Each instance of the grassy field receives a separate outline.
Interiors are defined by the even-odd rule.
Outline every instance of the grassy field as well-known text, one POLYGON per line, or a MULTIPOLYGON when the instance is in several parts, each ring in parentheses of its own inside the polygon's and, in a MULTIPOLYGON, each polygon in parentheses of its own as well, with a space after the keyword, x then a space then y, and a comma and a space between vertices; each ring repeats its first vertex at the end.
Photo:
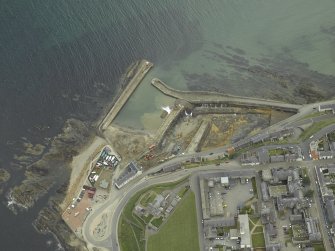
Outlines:
POLYGON ((252 185, 253 191, 255 198, 258 198, 257 187, 256 181, 254 176, 251 180, 252 181, 252 185))
POLYGON ((158 217, 160 218, 157 218, 153 220, 152 220, 151 224, 157 227, 158 229, 160 226, 163 222, 163 221, 162 217, 158 217))
POLYGON ((269 150, 269 156, 280 155, 284 155, 288 153, 288 150, 284 149, 273 149, 269 150))
POLYGON ((148 241, 147 250, 150 251, 195 251, 199 250, 198 231, 195 203, 195 197, 193 192, 188 192, 180 203, 177 207, 175 212, 171 215, 167 222, 162 227, 158 233, 150 237, 148 241))
POLYGON ((262 233, 252 234, 252 243, 253 247, 265 247, 265 241, 263 231, 262 233))
POLYGON ((316 251, 325 251, 326 250, 323 244, 321 243, 319 244, 313 244, 313 246, 315 250, 316 251))
POLYGON ((148 206, 149 203, 153 202, 155 198, 157 195, 156 193, 149 191, 143 195, 140 200, 140 204, 145 207, 148 206))
POLYGON ((254 233, 263 233, 263 227, 262 226, 258 226, 254 229, 254 233))
POLYGON ((325 112, 314 112, 305 116, 298 120, 300 121, 306 119, 313 118, 325 115, 327 113, 325 112))
POLYGON ((136 193, 128 202, 123 210, 122 214, 119 221, 118 231, 118 235, 121 251, 145 251, 145 245, 144 232, 146 224, 150 219, 145 219, 143 220, 138 217, 132 213, 137 201, 139 200, 142 195, 151 190, 157 193, 159 193, 164 190, 171 189, 186 181, 187 177, 179 181, 171 183, 160 184, 160 185, 150 187, 136 193))
POLYGON ((305 140, 309 138, 310 136, 319 131, 323 128, 335 123, 335 118, 323 121, 322 121, 315 123, 305 130, 300 136, 301 139, 305 140))

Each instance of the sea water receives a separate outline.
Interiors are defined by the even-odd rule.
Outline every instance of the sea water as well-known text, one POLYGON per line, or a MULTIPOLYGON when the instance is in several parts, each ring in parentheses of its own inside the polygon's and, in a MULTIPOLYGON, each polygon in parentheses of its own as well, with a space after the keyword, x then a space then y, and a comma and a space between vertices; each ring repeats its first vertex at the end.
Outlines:
POLYGON ((31 224, 40 209, 46 204, 49 194, 38 202, 33 209, 15 216, 8 211, 4 196, 10 188, 22 181, 25 167, 17 168, 13 159, 14 154, 21 155, 23 142, 44 143, 58 133, 67 118, 76 118, 90 123, 96 120, 116 93, 120 76, 133 61, 144 58, 153 62, 155 66, 129 101, 116 120, 117 124, 154 131, 159 126, 161 106, 172 105, 174 100, 166 97, 150 86, 151 78, 158 77, 172 87, 184 90, 207 89, 248 96, 264 96, 273 97, 287 90, 275 83, 247 73, 245 68, 256 65, 269 66, 279 71, 284 67, 283 74, 306 72, 306 76, 313 75, 312 71, 318 72, 328 83, 318 83, 320 91, 327 91, 333 84, 335 54, 334 50, 335 2, 331 0, 314 1, 310 0, 251 0, 247 1, 207 0, 129 0, 125 1, 111 0, 56 1, 50 0, 13 0, 1 2, 0 11, 0 167, 11 171, 12 178, 4 188, 0 209, 1 221, 0 239, 2 250, 53 250, 57 248, 56 244, 50 245, 50 236, 43 237, 37 234, 31 224))

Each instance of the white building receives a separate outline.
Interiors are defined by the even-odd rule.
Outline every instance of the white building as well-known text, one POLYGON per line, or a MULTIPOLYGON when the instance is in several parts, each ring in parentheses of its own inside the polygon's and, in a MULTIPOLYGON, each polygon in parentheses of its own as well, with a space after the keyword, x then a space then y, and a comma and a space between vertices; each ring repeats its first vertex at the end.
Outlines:
POLYGON ((228 186, 229 184, 229 179, 226 175, 225 177, 221 177, 221 185, 224 186, 228 186))
POLYGON ((241 214, 237 216, 240 224, 240 228, 241 244, 240 242, 241 249, 251 248, 252 247, 250 234, 249 223, 249 219, 247 214, 241 214))

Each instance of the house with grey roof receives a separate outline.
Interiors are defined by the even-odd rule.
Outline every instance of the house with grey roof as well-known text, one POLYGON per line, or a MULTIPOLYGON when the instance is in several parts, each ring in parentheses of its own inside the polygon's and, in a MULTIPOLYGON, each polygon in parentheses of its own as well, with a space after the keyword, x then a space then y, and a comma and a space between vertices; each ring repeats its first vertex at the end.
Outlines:
POLYGON ((305 217, 305 223, 306 225, 309 238, 310 241, 320 241, 322 239, 321 234, 319 228, 317 219, 313 219, 305 217))
POLYGON ((270 156, 270 162, 273 163, 280 162, 284 162, 285 160, 285 156, 283 155, 272 155, 274 156, 270 156))
POLYGON ((332 159, 334 155, 334 152, 332 151, 320 151, 318 152, 319 154, 319 159, 332 159))
POLYGON ((335 221, 335 207, 334 200, 327 200, 326 203, 326 209, 328 221, 331 223, 334 223, 335 221))
POLYGON ((329 104, 321 105, 318 107, 318 111, 320 112, 329 111, 333 113, 335 113, 335 103, 333 104, 329 104))
POLYGON ((268 201, 270 199, 268 190, 268 186, 266 182, 261 182, 261 187, 262 197, 264 201, 268 201))
POLYGON ((277 236, 278 232, 276 227, 271 223, 267 223, 266 225, 265 223, 265 230, 266 234, 268 234, 271 238, 275 238, 277 236))

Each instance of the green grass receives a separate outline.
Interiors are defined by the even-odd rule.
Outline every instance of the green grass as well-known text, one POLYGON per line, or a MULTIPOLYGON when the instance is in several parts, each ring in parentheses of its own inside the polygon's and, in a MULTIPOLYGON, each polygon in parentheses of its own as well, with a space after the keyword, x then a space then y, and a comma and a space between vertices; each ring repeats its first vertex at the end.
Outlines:
POLYGON ((118 235, 121 251, 145 251, 145 242, 143 239, 147 219, 141 219, 132 213, 135 206, 140 197, 145 193, 151 190, 156 191, 162 192, 163 190, 172 189, 184 182, 188 177, 183 179, 172 183, 166 183, 155 186, 155 185, 138 192, 130 199, 124 208, 119 222, 118 231, 118 235))
POLYGON ((198 231, 196 212, 195 203, 195 196, 193 192, 187 193, 168 220, 162 227, 158 233, 149 237, 147 248, 148 251, 194 251, 199 250, 198 231))
POLYGON ((269 156, 280 155, 284 155, 288 153, 288 151, 284 149, 273 149, 269 150, 269 156))
POLYGON ((255 225, 253 223, 249 218, 249 230, 251 231, 255 225))
POLYGON ((158 229, 160 227, 163 222, 163 218, 162 217, 158 217, 160 218, 157 218, 151 221, 151 224, 157 227, 158 229))
POLYGON ((263 233, 263 227, 262 226, 258 226, 254 229, 254 233, 263 233))
POLYGON ((325 251, 326 250, 323 244, 321 243, 317 243, 319 244, 313 244, 313 246, 315 250, 316 251, 325 251))
POLYGON ((251 178, 253 191, 255 198, 258 198, 257 187, 256 181, 255 177, 253 177, 251 178))
POLYGON ((249 218, 254 224, 258 224, 256 223, 258 222, 260 218, 255 216, 250 216, 249 214, 249 218))
POLYGON ((332 132, 328 134, 328 137, 329 141, 334 142, 335 140, 335 132, 332 132))
POLYGON ((144 216, 141 217, 142 219, 145 223, 145 224, 149 224, 149 223, 153 217, 154 216, 150 214, 150 215, 146 217, 144 216))
POLYGON ((256 234, 252 234, 252 243, 253 247, 265 247, 265 243, 264 234, 262 233, 258 233, 256 234))
POLYGON ((177 185, 181 184, 186 181, 189 177, 188 176, 184 178, 183 179, 176 182, 170 183, 166 183, 158 185, 152 187, 151 190, 157 193, 158 194, 160 194, 162 191, 167 190, 171 190, 178 186, 177 185))
POLYGON ((118 235, 119 235, 120 246, 122 251, 141 251, 145 249, 145 242, 141 241, 142 237, 142 229, 135 226, 131 224, 129 224, 128 220, 127 222, 124 216, 121 216, 119 223, 119 231, 118 235))
POLYGON ((298 120, 300 121, 306 119, 318 117, 326 114, 326 112, 314 112, 305 116, 298 120))
POLYGON ((254 212, 255 211, 251 208, 252 207, 248 205, 248 206, 243 207, 240 211, 240 214, 253 214, 254 212))
POLYGON ((156 196, 156 193, 149 191, 143 195, 140 201, 140 204, 145 207, 148 206, 149 203, 153 202, 156 196))
POLYGON ((186 193, 189 189, 189 188, 190 187, 187 186, 183 187, 179 190, 178 195, 181 199, 186 193))
POLYGON ((315 123, 305 130, 300 136, 301 139, 305 140, 309 138, 310 136, 319 131, 323 128, 335 123, 335 118, 323 121, 322 121, 315 123))

